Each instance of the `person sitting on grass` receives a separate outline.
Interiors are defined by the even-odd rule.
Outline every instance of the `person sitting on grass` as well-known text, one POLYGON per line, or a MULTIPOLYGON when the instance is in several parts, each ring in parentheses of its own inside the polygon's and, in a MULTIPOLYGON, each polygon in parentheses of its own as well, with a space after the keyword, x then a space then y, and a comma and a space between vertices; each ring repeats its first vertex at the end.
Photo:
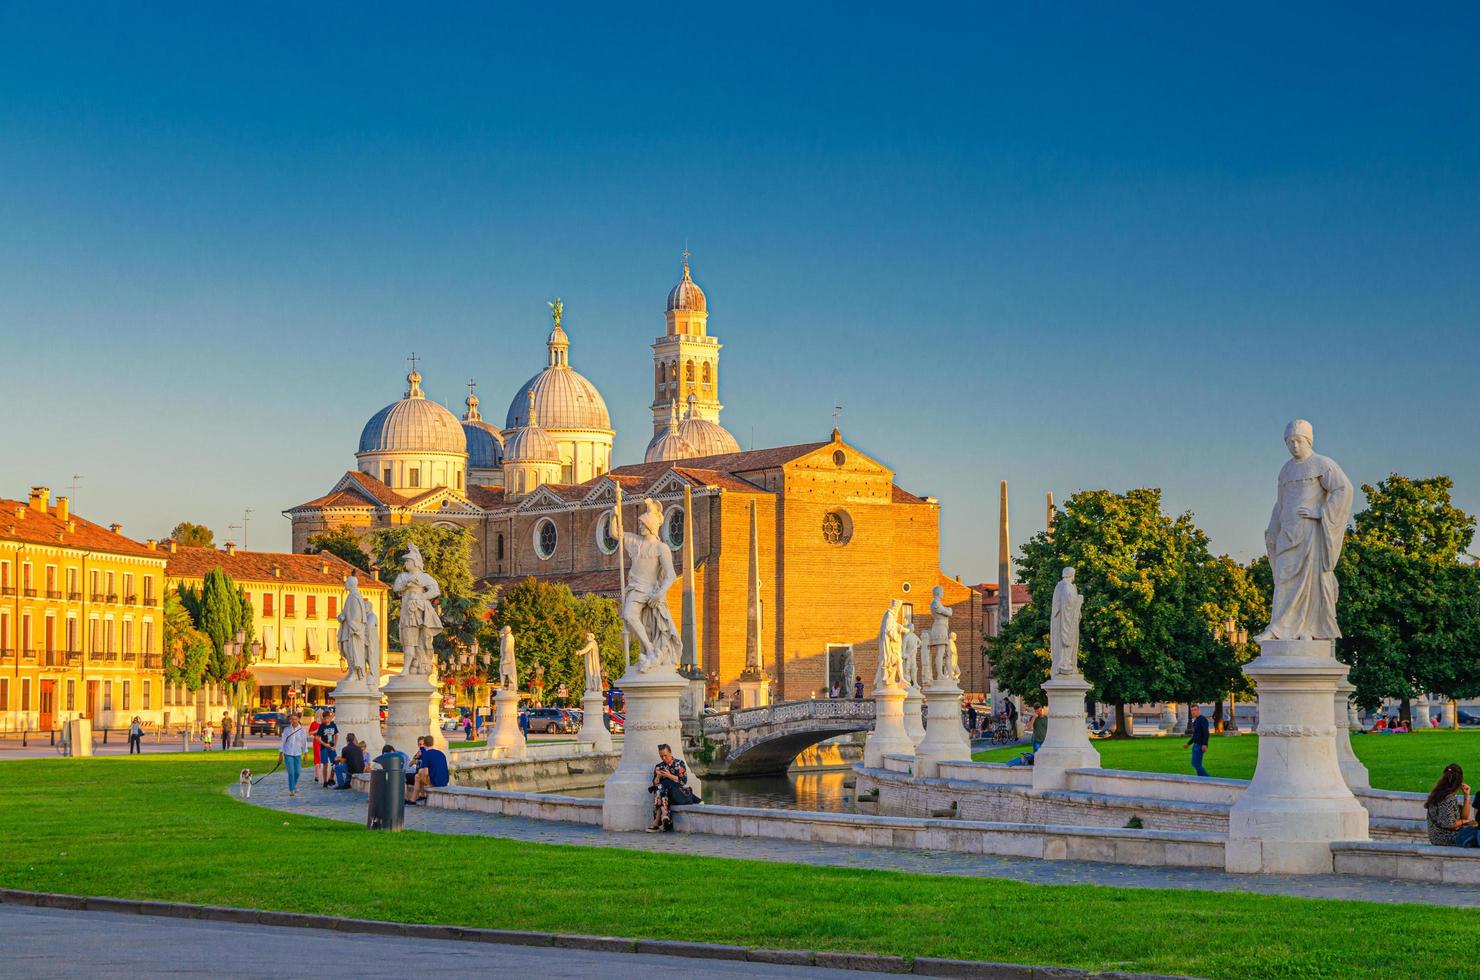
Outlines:
POLYGON ((1437 846, 1480 848, 1480 831, 1472 806, 1471 789, 1463 780, 1462 768, 1456 762, 1447 765, 1425 802, 1427 830, 1430 843, 1437 846))
POLYGON ((424 736, 420 739, 422 747, 418 755, 419 760, 413 783, 411 796, 406 801, 408 805, 416 805, 427 799, 429 788, 441 788, 449 785, 450 777, 447 757, 442 751, 436 748, 431 736, 424 736))
POLYGON ((654 824, 647 830, 671 832, 673 828, 671 806, 696 804, 702 802, 687 785, 687 767, 683 760, 675 757, 669 745, 665 743, 658 746, 660 761, 655 767, 652 785, 648 788, 654 795, 654 824))
POLYGON ((334 765, 333 770, 337 789, 345 789, 350 787, 351 783, 350 777, 365 772, 365 755, 364 750, 353 733, 349 733, 346 737, 346 744, 340 755, 340 761, 334 765))

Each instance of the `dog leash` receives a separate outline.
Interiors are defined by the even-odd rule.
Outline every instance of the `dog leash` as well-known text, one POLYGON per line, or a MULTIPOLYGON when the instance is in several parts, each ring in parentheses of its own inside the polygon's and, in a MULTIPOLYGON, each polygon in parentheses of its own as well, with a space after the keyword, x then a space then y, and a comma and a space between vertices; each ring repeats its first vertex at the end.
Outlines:
POLYGON ((276 771, 281 766, 283 759, 282 755, 280 754, 278 759, 274 765, 274 767, 262 775, 251 780, 251 785, 254 786, 269 775, 276 771))

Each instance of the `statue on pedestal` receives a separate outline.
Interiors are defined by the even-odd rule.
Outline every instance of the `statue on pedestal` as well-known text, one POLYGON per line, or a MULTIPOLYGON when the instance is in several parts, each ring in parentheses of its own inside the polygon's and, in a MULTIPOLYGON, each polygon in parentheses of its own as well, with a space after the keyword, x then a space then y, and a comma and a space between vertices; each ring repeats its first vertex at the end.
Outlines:
POLYGON ((402 676, 429 677, 435 670, 433 639, 444 627, 433 601, 440 596, 440 587, 433 577, 425 572, 422 557, 414 542, 404 558, 404 571, 397 576, 391 588, 401 596, 402 604, 399 622, 399 633, 405 660, 402 676))
POLYGON ((667 593, 677 580, 670 549, 658 536, 663 520, 661 505, 649 497, 638 520, 640 534, 623 531, 620 510, 614 514, 613 522, 629 563, 621 605, 623 621, 636 636, 641 648, 637 668, 640 673, 677 669, 682 653, 682 641, 668 608, 667 593))
POLYGON ((901 603, 897 600, 892 600, 882 619, 878 639, 878 664, 874 684, 875 690, 903 688, 906 684, 902 664, 902 631, 899 619, 901 603))
POLYGON ((338 646, 348 665, 347 678, 363 682, 369 678, 372 649, 375 644, 370 633, 371 623, 374 618, 373 609, 359 591, 357 578, 352 573, 345 581, 347 593, 337 619, 340 624, 337 631, 338 646))
POLYGON ((599 646, 593 633, 585 633, 586 644, 576 653, 584 659, 585 675, 585 690, 589 692, 593 691, 600 693, 602 689, 602 672, 599 646))
POLYGON ((949 633, 947 648, 948 670, 947 676, 954 680, 959 681, 961 675, 959 665, 957 645, 957 635, 954 631, 949 633))
MULTIPOLYGON (((949 662, 954 660, 953 653, 948 649, 952 635, 950 630, 952 609, 943 602, 944 592, 943 586, 937 586, 933 589, 930 610, 932 617, 928 642, 927 657, 934 657, 934 673, 937 678, 945 678, 953 676, 949 662)), ((959 672, 955 672, 954 676, 959 678, 959 672)))
POLYGON ((1063 569, 1061 580, 1055 588, 1052 602, 1050 639, 1053 676, 1079 676, 1078 656, 1081 609, 1083 601, 1074 584, 1075 570, 1072 566, 1063 569))
POLYGON ((1353 505, 1353 486, 1340 467, 1330 458, 1313 453, 1313 428, 1308 421, 1294 420, 1285 429, 1285 442, 1291 457, 1279 472, 1277 497, 1264 538, 1273 576, 1271 624, 1256 640, 1333 639, 1341 636, 1336 615, 1338 588, 1335 572, 1353 505))
POLYGON ((513 633, 511 627, 505 625, 500 632, 500 659, 499 663, 500 687, 506 690, 517 691, 517 667, 515 657, 513 633))
POLYGON ((366 666, 366 675, 368 686, 374 689, 379 690, 379 680, 382 663, 382 652, 380 644, 378 615, 375 613, 373 605, 366 602, 366 632, 368 644, 368 650, 366 666))
POLYGON ((902 627, 901 657, 905 682, 909 686, 922 687, 928 685, 931 679, 929 675, 930 657, 928 649, 922 650, 921 640, 912 622, 902 627))

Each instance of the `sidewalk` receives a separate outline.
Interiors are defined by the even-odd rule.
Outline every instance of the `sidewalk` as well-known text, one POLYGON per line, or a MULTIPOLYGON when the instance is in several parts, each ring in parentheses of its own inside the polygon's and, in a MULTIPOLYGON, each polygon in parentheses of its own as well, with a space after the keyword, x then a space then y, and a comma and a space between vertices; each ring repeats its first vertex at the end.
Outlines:
MULTIPOLYGON (((1008 878, 1029 883, 1242 892, 1313 898, 1360 900, 1389 904, 1416 903, 1460 907, 1480 907, 1480 885, 1463 885, 1331 875, 1306 876, 1236 875, 1207 869, 1124 865, 825 844, 784 840, 675 833, 612 832, 586 825, 423 807, 406 808, 406 829, 439 833, 497 837, 523 841, 825 866, 973 877, 1008 878)), ((366 816, 366 795, 355 791, 324 789, 309 779, 300 783, 298 798, 287 797, 285 779, 276 773, 255 786, 250 803, 284 812, 363 824, 366 816)), ((235 787, 224 789, 235 798, 235 787)))

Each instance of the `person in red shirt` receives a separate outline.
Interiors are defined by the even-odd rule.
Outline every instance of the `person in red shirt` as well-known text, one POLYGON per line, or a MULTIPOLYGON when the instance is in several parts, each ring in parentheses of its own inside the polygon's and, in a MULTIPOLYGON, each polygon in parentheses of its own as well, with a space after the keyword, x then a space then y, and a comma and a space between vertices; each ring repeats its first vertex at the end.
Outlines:
POLYGON ((318 749, 317 732, 321 725, 321 712, 315 711, 312 721, 308 727, 308 743, 313 749, 315 779, 321 784, 324 780, 323 767, 318 749))

